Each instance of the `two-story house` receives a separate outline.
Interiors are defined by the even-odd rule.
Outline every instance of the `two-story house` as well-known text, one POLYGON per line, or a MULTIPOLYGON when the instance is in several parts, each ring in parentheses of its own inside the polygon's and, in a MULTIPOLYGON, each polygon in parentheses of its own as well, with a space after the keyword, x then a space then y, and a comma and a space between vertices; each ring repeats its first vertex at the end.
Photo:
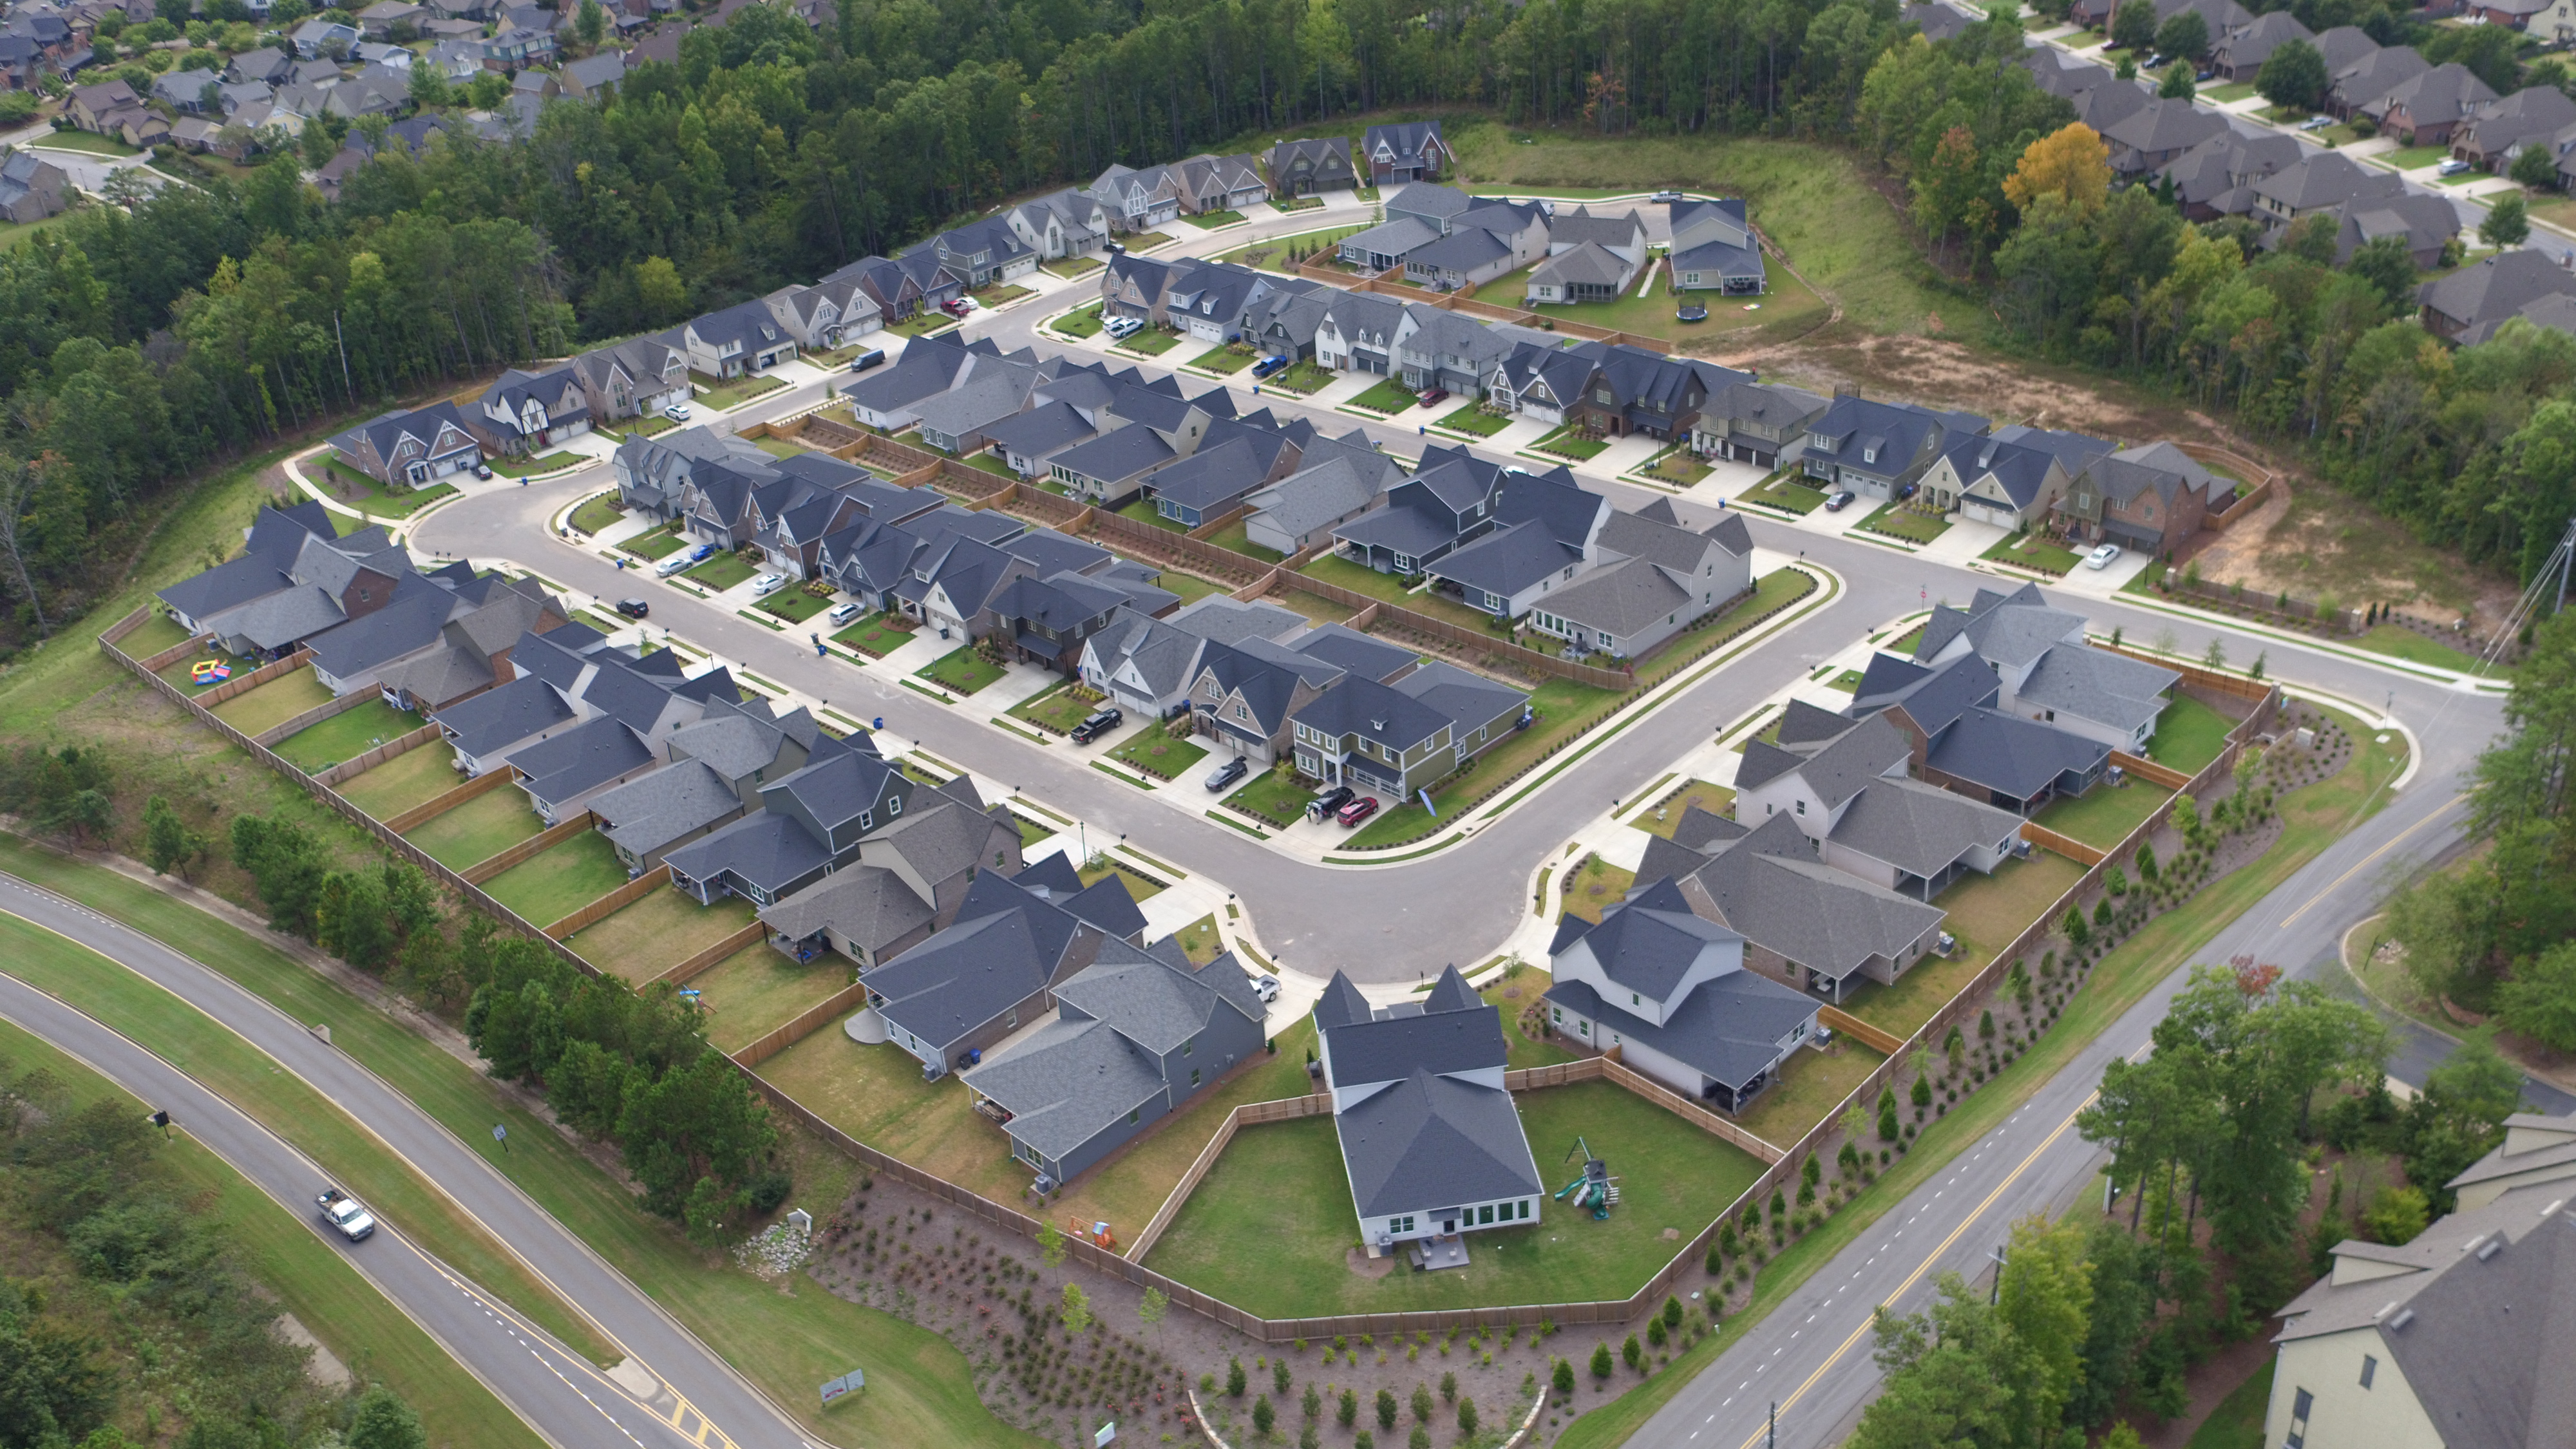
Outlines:
POLYGON ((1506 471, 1491 506, 1494 528, 1423 568, 1440 591, 1501 619, 1518 619, 1549 593, 1592 569, 1600 560, 1595 541, 1615 514, 1606 498, 1582 488, 1562 465, 1534 475, 1515 468, 1506 471))
POLYGON ((1737 821, 1756 825, 1775 815, 1791 818, 1819 847, 1819 858, 1827 865, 1884 888, 1927 901, 1965 872, 1989 873, 2013 852, 2022 821, 2018 815, 1909 777, 1911 750, 1904 733, 1881 715, 1854 723, 1835 721, 1836 733, 1792 740, 1784 730, 1779 743, 1751 742, 1738 772, 1737 821))
POLYGON ((1549 220, 1547 261, 1531 271, 1524 300, 1532 304, 1562 304, 1613 300, 1624 293, 1648 258, 1644 218, 1634 210, 1614 215, 1605 213, 1597 217, 1580 205, 1570 212, 1561 211, 1549 220))
POLYGON ((585 389, 575 368, 568 363, 539 371, 508 369, 478 398, 477 414, 468 421, 487 455, 501 456, 537 453, 592 430, 592 420, 585 389))
POLYGON ((1872 656, 1846 715, 1854 720, 1880 714, 1907 735, 1916 777, 2027 817, 2056 797, 2081 795, 2105 778, 2111 747, 2108 743, 2002 709, 2000 674, 1975 653, 1957 655, 1937 665, 1924 665, 1887 652, 1872 656))
POLYGON ((1691 424, 1690 445, 1699 456, 1752 464, 1765 470, 1783 466, 1796 458, 1810 424, 1831 404, 1825 397, 1779 383, 1761 383, 1746 378, 1712 390, 1701 401, 1698 418, 1691 424))
POLYGON ((840 862, 821 879, 763 908, 759 915, 773 949, 804 962, 834 951, 866 973, 954 923, 975 880, 988 872, 1016 876, 1022 869, 1019 832, 1006 806, 984 806, 970 781, 961 775, 931 790, 917 792, 902 818, 860 838, 856 858, 840 862))
POLYGON ((1274 195, 1294 197, 1329 191, 1353 189, 1360 184, 1348 136, 1337 136, 1280 142, 1265 154, 1264 161, 1274 195))
POLYGON ((1957 510, 1965 519, 2017 531, 2044 523, 2065 495, 2075 473, 2113 449, 2109 442, 2069 433, 2052 433, 2014 424, 1991 435, 1972 434, 1956 438, 1924 475, 1920 484, 1923 497, 1941 512, 1957 510))
POLYGON ((1594 371, 1568 408, 1567 419, 1595 432, 1613 436, 1641 433, 1659 439, 1686 439, 1691 435, 1709 395, 1752 379, 1753 375, 1709 362, 1666 355, 1624 343, 1603 347, 1596 357, 1594 371))
POLYGON ((1891 500, 1903 486, 1916 483, 1957 439, 1986 432, 1988 420, 1971 414, 1935 411, 1911 405, 1876 402, 1853 394, 1838 397, 1808 427, 1800 461, 1803 473, 1827 487, 1851 490, 1863 498, 1891 500))
POLYGON ((940 232, 903 250, 898 256, 905 259, 934 258, 946 271, 964 278, 969 289, 980 289, 989 284, 1010 281, 1035 271, 1042 255, 1026 243, 1006 220, 995 216, 940 232))
POLYGON ((878 331, 883 326, 883 311, 857 282, 847 278, 813 285, 783 287, 762 299, 776 320, 794 337, 801 349, 830 352, 859 337, 878 331))
POLYGON ((451 401, 443 400, 418 409, 388 412, 329 439, 336 460, 391 488, 417 488, 457 473, 475 469, 484 462, 483 448, 464 413, 451 401))
POLYGON ((1364 134, 1361 149, 1371 183, 1380 185, 1436 179, 1456 164, 1455 154, 1443 138, 1440 121, 1370 125, 1364 134))
POLYGON ((754 300, 700 316, 683 325, 681 342, 692 370, 721 380, 758 374, 799 355, 798 339, 780 322, 764 301, 754 300))
MULTIPOLYGON (((632 876, 658 867, 668 853, 761 806, 759 788, 802 767, 816 747, 821 731, 810 713, 800 707, 780 713, 766 698, 744 701, 713 698, 698 721, 670 732, 659 744, 666 766, 603 792, 588 802, 599 828, 632 876)), ((862 739, 855 748, 873 748, 862 739)))
POLYGON ((1068 189, 1008 208, 1001 219, 1027 248, 1045 261, 1090 255, 1105 248, 1112 234, 1107 211, 1098 198, 1084 191, 1068 189))
POLYGON ((1355 371, 1384 376, 1394 371, 1397 335, 1407 320, 1407 305, 1387 297, 1362 292, 1330 296, 1315 331, 1315 360, 1319 366, 1339 371, 1355 371))
POLYGON ((2088 644, 2083 616, 2050 606, 2036 584, 2025 584, 2008 594, 1980 588, 1966 609, 1936 605, 1912 656, 1918 664, 1939 664, 1970 653, 1986 661, 1998 674, 1999 708, 2137 754, 2144 753, 2179 673, 2088 644))
POLYGON ((1272 641, 1306 632, 1305 617, 1271 603, 1238 601, 1220 593, 1159 619, 1128 607, 1115 611, 1104 625, 1082 641, 1077 671, 1085 686, 1105 696, 1118 707, 1149 719, 1168 718, 1190 709, 1192 687, 1200 675, 1199 665, 1208 643, 1233 644, 1255 639, 1272 641))
POLYGON ((1181 212, 1182 186, 1171 168, 1158 166, 1141 171, 1115 163, 1094 180, 1088 192, 1103 205, 1113 230, 1122 233, 1145 232, 1175 221, 1181 212))
POLYGON ((1611 514, 1595 538, 1595 568, 1534 598, 1527 617, 1534 631, 1564 640, 1577 649, 1633 661, 1700 620, 1732 604, 1752 588, 1752 539, 1739 513, 1728 512, 1702 530, 1684 526, 1668 500, 1658 499, 1637 512, 1611 514))
POLYGON ((1739 1113, 1778 1080, 1791 1054, 1815 1037, 1817 1002, 1745 967, 1745 938, 1735 930, 1695 914, 1676 882, 1665 878, 1605 910, 1598 925, 1570 914, 1561 921, 1551 952, 1550 1020, 1558 1031, 1590 1047, 1619 1051, 1621 1063, 1662 1082, 1688 1098, 1739 1113))
POLYGON ((1674 286, 1682 290, 1712 290, 1728 296, 1758 296, 1767 289, 1767 272, 1758 238, 1751 227, 1745 203, 1737 199, 1679 201, 1670 204, 1671 251, 1668 259, 1674 286))
POLYGON ((1424 1253, 1420 1266, 1464 1266, 1466 1233, 1531 1226, 1540 1220, 1547 1193, 1504 1081, 1507 1053, 1498 1008, 1483 1002, 1451 965, 1419 1003, 1374 1009, 1344 973, 1336 971, 1313 1010, 1323 1081, 1332 1099, 1336 1131, 1364 1250, 1372 1257, 1424 1253))
POLYGON ((1579 403, 1582 392, 1608 344, 1596 341, 1568 341, 1552 344, 1518 342, 1497 363, 1485 381, 1486 401, 1510 413, 1530 417, 1553 426, 1565 423, 1569 409, 1579 403))
POLYGON ((1426 303, 1408 303, 1394 333, 1396 368, 1407 386, 1417 390, 1442 389, 1467 397, 1479 397, 1485 382, 1514 347, 1525 342, 1545 343, 1551 339, 1549 334, 1507 323, 1488 324, 1426 303))
POLYGON ((2189 540, 2210 513, 2224 509, 2234 496, 2234 482, 2217 477, 2171 443, 2161 441, 2095 456, 2075 474, 2054 512, 2058 526, 2070 539, 2114 543, 2154 555, 2168 555, 2189 540))
MULTIPOLYGON (((972 1065, 976 1054, 1038 1020, 1053 1006, 1055 990, 1098 959, 1107 945, 1128 935, 1091 919, 1120 904, 1141 933, 1142 923, 1120 877, 1114 874, 1087 892, 1067 893, 1044 861, 1010 877, 998 871, 978 872, 951 925, 863 974, 870 1009, 883 1022, 889 1041, 921 1062, 925 1078, 972 1065)), ((1068 861, 1060 876, 1073 876, 1068 861)))
POLYGON ((1426 449, 1414 474, 1386 488, 1384 504, 1332 529, 1337 554, 1381 572, 1412 576, 1462 544, 1483 535, 1494 526, 1494 504, 1507 473, 1502 465, 1477 457, 1462 446, 1434 445, 1426 449))
POLYGON ((1294 712, 1294 750, 1299 773, 1327 784, 1385 793, 1392 805, 1440 781, 1512 733, 1528 715, 1528 694, 1444 662, 1419 664, 1387 685, 1355 672, 1294 712))
POLYGON ((593 419, 603 423, 657 415, 670 404, 687 401, 693 394, 686 351, 664 336, 644 336, 576 355, 570 366, 585 396, 585 405, 593 419))

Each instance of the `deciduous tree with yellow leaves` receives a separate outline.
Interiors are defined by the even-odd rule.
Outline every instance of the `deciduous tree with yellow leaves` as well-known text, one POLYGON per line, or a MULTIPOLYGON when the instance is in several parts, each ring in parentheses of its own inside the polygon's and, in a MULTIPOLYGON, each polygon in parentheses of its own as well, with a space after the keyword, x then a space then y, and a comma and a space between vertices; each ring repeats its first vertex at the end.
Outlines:
POLYGON ((2088 215, 2105 203, 2111 173, 2106 143, 2089 127, 2077 121, 2029 145, 2002 184, 2005 195, 2016 209, 2027 210, 2037 196, 2059 196, 2077 212, 2088 215))

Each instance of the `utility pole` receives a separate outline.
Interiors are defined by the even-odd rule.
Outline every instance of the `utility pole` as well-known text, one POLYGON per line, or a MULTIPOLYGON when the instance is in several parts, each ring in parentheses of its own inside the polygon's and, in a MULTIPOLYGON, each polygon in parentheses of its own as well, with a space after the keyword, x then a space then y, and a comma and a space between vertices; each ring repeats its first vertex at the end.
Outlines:
POLYGON ((1776 1449, 1777 1415, 1778 1402, 1774 1401, 1770 1405, 1766 1444, 1766 1449, 1776 1449))
POLYGON ((1990 1288, 1990 1306, 1999 1305, 2000 1282, 2007 1258, 2007 1249, 1999 1246, 1990 1256, 1995 1266, 1994 1280, 1990 1288))

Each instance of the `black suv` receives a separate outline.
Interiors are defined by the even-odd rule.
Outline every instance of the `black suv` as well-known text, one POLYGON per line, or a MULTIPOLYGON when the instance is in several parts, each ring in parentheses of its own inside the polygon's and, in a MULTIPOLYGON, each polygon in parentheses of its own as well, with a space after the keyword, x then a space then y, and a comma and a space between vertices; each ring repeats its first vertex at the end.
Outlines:
POLYGON ((1308 817, 1318 820, 1324 819, 1355 797, 1356 791, 1348 786, 1336 786, 1314 797, 1307 808, 1308 817))
POLYGON ((1077 744, 1088 744, 1118 727, 1123 721, 1123 714, 1118 708, 1112 707, 1099 710, 1087 717, 1070 732, 1070 739, 1077 744))
POLYGON ((614 607, 617 613, 633 619, 643 619, 649 614, 649 605, 645 600, 638 598, 621 599, 614 607))
POLYGON ((1248 762, 1244 757, 1238 756, 1208 776, 1205 788, 1212 793, 1221 791, 1244 777, 1248 772, 1248 762))

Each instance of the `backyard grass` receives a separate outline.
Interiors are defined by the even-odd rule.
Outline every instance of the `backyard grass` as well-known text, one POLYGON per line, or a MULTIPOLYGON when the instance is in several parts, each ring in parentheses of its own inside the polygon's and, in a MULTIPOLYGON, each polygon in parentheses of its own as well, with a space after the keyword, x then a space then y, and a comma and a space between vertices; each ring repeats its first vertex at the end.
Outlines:
POLYGON ((332 702, 334 697, 309 665, 287 673, 214 706, 213 713, 242 732, 253 736, 306 712, 332 702))
MULTIPOLYGON (((1471 630, 1489 631, 1499 645, 1510 637, 1495 626, 1495 616, 1470 607, 1436 587, 1415 593, 1399 575, 1383 573, 1328 552, 1304 565, 1300 572, 1315 579, 1471 630)), ((1285 604, 1288 591, 1281 590, 1277 599, 1285 604)))
POLYGON ((2263 1449, 2265 1424, 2277 1360, 2266 1357, 2255 1374, 2221 1401, 2196 1430, 2185 1449, 2263 1449))
POLYGON ((649 561, 659 561, 689 544, 690 540, 680 533, 679 524, 675 521, 619 544, 618 551, 649 561))
POLYGON ((1417 395, 1399 380, 1390 377, 1375 384, 1361 393, 1347 400, 1345 405, 1385 415, 1391 415, 1415 406, 1418 401, 1417 395))
POLYGON ((1094 710, 1100 707, 1100 700, 1078 690, 1073 680, 1067 679, 1012 707, 1007 713, 1011 717, 1044 725, 1059 735, 1068 733, 1094 710))
POLYGON ((763 941, 756 941, 690 980, 687 987, 700 991, 699 1006, 708 1014, 707 1036, 720 1050, 735 1052, 821 1003, 854 980, 855 966, 846 958, 828 951, 811 962, 799 963, 763 941))
POLYGON ((756 609, 792 623, 804 622, 832 607, 832 597, 811 594, 792 582, 755 605, 756 609))
POLYGON ((1738 495, 1739 500, 1770 506, 1801 515, 1810 513, 1823 504, 1826 494, 1795 480, 1796 476, 1784 473, 1747 489, 1738 495))
POLYGON ((1743 622, 1813 594, 1820 586, 1812 575, 1795 568, 1780 568, 1757 578, 1751 595, 1719 614, 1688 627, 1659 646, 1635 671, 1640 688, 1651 688, 1692 663, 1699 649, 1711 638, 1725 638, 1743 622))
POLYGON ((801 455, 813 451, 800 443, 772 435, 751 439, 754 446, 773 457, 784 459, 801 455))
MULTIPOLYGON (((1239 520, 1209 537, 1207 541, 1215 545, 1266 563, 1282 562, 1287 556, 1252 542, 1248 539, 1248 525, 1244 520, 1239 520)), ((179 642, 174 638, 171 643, 179 642)))
POLYGON ((1064 336, 1078 339, 1091 337, 1099 333, 1102 327, 1101 314, 1103 303, 1095 300, 1058 317, 1048 324, 1050 329, 1064 336))
POLYGON ((680 576, 712 592, 723 592, 752 578, 758 570, 757 566, 741 554, 720 552, 680 576))
POLYGON ((2173 793, 2132 777, 2116 789, 2103 782, 2079 797, 2054 801, 2035 816, 2033 823, 2106 851, 2113 848, 2152 813, 2173 793))
POLYGON ((1480 403, 1471 402, 1436 420, 1434 426, 1479 437, 1490 437, 1511 425, 1512 417, 1487 413, 1480 403))
POLYGON ((1189 366, 1214 373, 1233 374, 1251 365, 1255 360, 1253 353, 1247 350, 1239 350, 1232 344, 1220 344, 1191 359, 1189 366))
POLYGON ((487 463, 498 476, 521 477, 552 472, 581 464, 588 461, 583 455, 561 451, 540 455, 508 455, 487 459, 487 463))
POLYGON ((1183 607, 1209 595, 1232 592, 1230 587, 1175 569, 1166 569, 1157 575, 1157 586, 1178 595, 1183 607))
POLYGON ((1191 740, 1172 738, 1162 727, 1150 727, 1111 753, 1110 758, 1146 773, 1167 779, 1174 779, 1206 756, 1207 748, 1191 740))
POLYGON ((900 614, 887 613, 858 621, 834 636, 833 639, 873 658, 879 658, 908 644, 919 626, 900 614))
POLYGON ((1174 519, 1163 516, 1154 501, 1141 496, 1113 511, 1133 521, 1173 532, 1187 532, 1186 526, 1174 519))
POLYGON ((156 610, 140 625, 119 641, 118 648, 130 657, 141 660, 185 642, 194 637, 167 614, 156 610))
POLYGON ((1482 1229, 1469 1238, 1470 1267, 1436 1273, 1396 1271, 1374 1280, 1353 1273, 1345 1263, 1354 1241, 1352 1207, 1332 1118, 1320 1116, 1240 1130, 1150 1254, 1147 1265, 1251 1312, 1277 1317, 1624 1298, 1673 1257, 1678 1248, 1666 1229, 1688 1238, 1724 1212, 1761 1172, 1757 1160, 1612 1084, 1596 1081, 1518 1094, 1514 1100, 1543 1181, 1554 1183, 1579 1171, 1563 1159, 1581 1137, 1619 1179, 1622 1201, 1605 1222, 1548 1200, 1531 1226, 1482 1229))
POLYGON ((1926 956, 1911 966, 1892 986, 1866 981, 1846 997, 1844 1011, 1902 1037, 1910 1034, 1953 996, 2008 944, 2081 878, 2084 868, 2055 853, 2036 849, 2028 859, 2007 859, 1990 875, 1972 874, 1947 888, 1932 903, 1948 913, 1941 926, 1957 940, 1949 958, 1926 956))
POLYGON ((2037 533, 2026 533, 2004 538, 1980 555, 1984 560, 2020 566, 2060 576, 2069 572, 2080 563, 2080 556, 2037 533))
POLYGON ((1570 424, 1551 431, 1532 445, 1532 450, 1579 460, 1588 460, 1607 450, 1608 442, 1586 438, 1570 424))
POLYGON ((1498 1008, 1508 1053, 1506 1067, 1515 1070, 1563 1063, 1579 1059, 1579 1054, 1543 1036, 1531 1036, 1522 1030, 1521 1013, 1535 1004, 1552 983, 1549 975, 1532 967, 1507 967, 1504 977, 1480 990, 1481 999, 1498 1008))
POLYGON ((698 405, 710 411, 721 412, 787 386, 785 380, 772 376, 747 376, 729 380, 722 380, 692 371, 689 378, 697 390, 696 398, 698 405))
POLYGON ((1596 854, 1587 856, 1568 876, 1562 886, 1563 914, 1598 923, 1604 910, 1620 903, 1636 881, 1633 871, 1611 864, 1596 854))
MULTIPOLYGON (((239 1264, 344 1363, 364 1363, 369 1378, 380 1378, 415 1407, 433 1443, 507 1446, 535 1449, 544 1442, 473 1376, 301 1221, 301 1214, 278 1203, 209 1149, 179 1136, 155 1153, 169 1179, 201 1211, 239 1264)), ((42 1070, 73 1107, 110 1100, 139 1118, 149 1109, 79 1061, 11 1023, 0 1022, 0 1051, 18 1070, 42 1070)))
POLYGON ((964 461, 967 466, 1007 479, 1017 481, 1020 475, 1011 468, 1005 459, 991 452, 978 452, 964 461))
POLYGON ((2227 734, 2236 723, 2196 698, 2178 693, 2162 710, 2145 752, 2149 759, 2186 774, 2195 774, 2224 752, 2227 734))
POLYGON ((445 865, 460 870, 485 860, 544 829, 523 791, 507 784, 487 791, 414 827, 404 837, 445 865))
POLYGON ((158 671, 159 676, 189 694, 206 694, 219 685, 198 686, 193 679, 192 670, 195 664, 211 660, 230 665, 230 678, 241 679, 261 667, 262 661, 236 656, 210 641, 158 671))
POLYGON ((1116 344, 1118 350, 1142 356, 1158 356, 1179 345, 1181 339, 1177 334, 1150 326, 1132 334, 1116 344))
POLYGON ((970 695, 1002 677, 1003 669, 980 656, 971 643, 955 650, 917 671, 918 676, 960 693, 970 695))
POLYGON ((1212 229, 1241 222, 1247 220, 1241 212, 1232 210, 1223 210, 1189 215, 1181 219, 1203 229, 1212 229))
POLYGON ((636 984, 646 982, 742 929, 754 919, 755 907, 743 897, 726 895, 712 905, 702 906, 692 897, 673 887, 653 892, 574 934, 564 942, 593 964, 636 984))
POLYGON ((1930 516, 1891 501, 1881 506, 1854 526, 1858 529, 1919 544, 1928 543, 1940 537, 1950 526, 1949 519, 1930 516))
MULTIPOLYGON (((329 1025, 334 1040, 511 1177, 544 1210, 584 1239, 820 1439, 904 1444, 928 1435, 945 1444, 1035 1449, 1040 1442, 995 1420, 976 1398, 968 1364, 939 1336, 821 1291, 789 1292, 747 1273, 710 1268, 706 1252, 687 1243, 672 1225, 644 1215, 626 1184, 612 1178, 511 1092, 330 981, 230 925, 110 872, 2 843, 8 869, 111 915, 193 956, 303 1022, 329 1025), (869 1390, 834 1406, 828 1425, 812 1402, 813 1385, 847 1370, 853 1360, 868 1366, 869 1390), (510 1128, 507 1153, 489 1134, 496 1122, 510 1128)), ((791 1131, 787 1144, 801 1202, 837 1204, 857 1181, 852 1163, 791 1131)), ((516 1282, 514 1262, 473 1260, 434 1237, 427 1245, 488 1286, 516 1282)), ((424 1205, 419 1214, 356 1181, 354 1190, 412 1232, 439 1211, 424 1205)), ((274 1129, 296 1139, 305 1118, 253 1108, 274 1129)), ((591 1342, 558 1313, 537 1320, 578 1346, 591 1342)), ((170 1040, 148 1030, 138 1035, 171 1057, 170 1040)), ((226 1092, 246 1105, 258 1098, 226 1092)))
POLYGON ((1041 263, 1041 270, 1063 279, 1072 280, 1101 269, 1105 264, 1097 258, 1083 256, 1062 258, 1041 263))
POLYGON ((1689 809, 1695 807, 1721 817, 1728 816, 1736 795, 1735 790, 1693 778, 1676 787, 1654 810, 1642 812, 1631 819, 1632 825, 1650 834, 1670 839, 1689 809))
POLYGON ((394 709, 379 697, 300 731, 274 747, 276 753, 309 774, 314 774, 421 727, 419 715, 394 709))
POLYGON ((1834 1045, 1822 1051, 1801 1049, 1782 1068, 1778 1082, 1735 1118, 1739 1125, 1766 1141, 1785 1147, 1795 1143, 1817 1124, 1841 1107, 1848 1095, 1886 1059, 1860 1042, 1839 1035, 1834 1045))
POLYGON ((1277 769, 1257 774, 1247 783, 1226 797, 1225 804, 1282 826, 1293 824, 1301 818, 1306 807, 1314 798, 1313 793, 1296 783, 1292 771, 1277 769))
POLYGON ((1139 904, 1166 889, 1162 883, 1148 878, 1132 867, 1115 863, 1098 865, 1081 864, 1076 873, 1086 888, 1114 874, 1125 881, 1131 899, 1139 904))
POLYGON ((416 807, 463 782, 463 778, 453 767, 454 752, 442 743, 436 742, 412 749, 342 782, 336 789, 345 798, 375 818, 384 819, 416 807))
POLYGON ((605 836, 594 830, 579 833, 548 848, 524 862, 483 883, 484 891, 539 928, 565 917, 627 883, 628 875, 605 836))
POLYGON ((2402 626, 2391 623, 2377 625, 2353 642, 2361 649, 2414 663, 2450 670, 2458 673, 2496 677, 2511 672, 2504 667, 2485 663, 2475 656, 2442 643, 2402 626))
POLYGON ((625 513, 618 500, 618 495, 612 491, 595 496, 583 502, 574 509, 568 521, 572 529, 585 534, 596 534, 624 519, 625 513))

